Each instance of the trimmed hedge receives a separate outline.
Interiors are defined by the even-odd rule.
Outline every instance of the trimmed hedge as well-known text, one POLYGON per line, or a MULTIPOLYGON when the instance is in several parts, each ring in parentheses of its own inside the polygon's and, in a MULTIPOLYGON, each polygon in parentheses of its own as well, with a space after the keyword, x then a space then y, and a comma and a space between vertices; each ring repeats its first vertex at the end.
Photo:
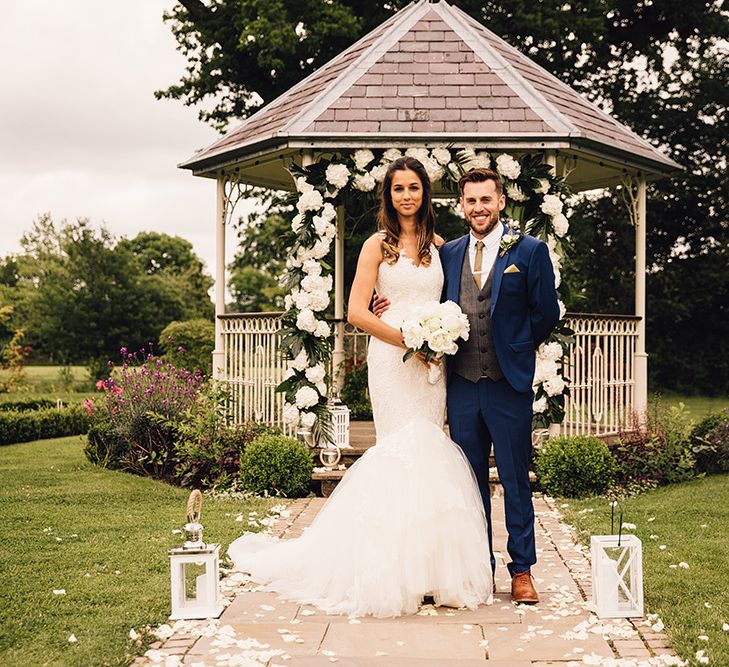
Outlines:
POLYGON ((241 458, 239 474, 245 488, 257 494, 265 493, 287 497, 302 497, 308 494, 313 468, 312 456, 306 445, 294 439, 281 435, 266 434, 256 437, 247 447, 241 458))
POLYGON ((51 399, 43 398, 34 399, 14 400, 4 402, 0 402, 0 411, 33 411, 41 409, 56 408, 56 401, 51 399))
POLYGON ((48 408, 32 411, 0 411, 0 445, 5 445, 36 440, 82 434, 87 432, 89 421, 86 411, 80 406, 70 406, 60 409, 48 408))

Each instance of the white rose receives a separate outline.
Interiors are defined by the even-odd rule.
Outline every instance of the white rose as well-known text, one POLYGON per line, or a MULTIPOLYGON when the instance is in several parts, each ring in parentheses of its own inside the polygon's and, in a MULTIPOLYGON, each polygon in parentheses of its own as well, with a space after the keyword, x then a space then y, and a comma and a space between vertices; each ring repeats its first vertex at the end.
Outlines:
POLYGON ((326 256, 329 250, 331 243, 331 239, 325 237, 316 241, 314 245, 311 250, 312 256, 317 259, 320 259, 326 256))
POLYGON ((554 228, 555 234, 559 237, 564 237, 567 233, 569 229, 569 223, 568 219, 564 215, 560 213, 552 218, 552 223, 554 228))
POLYGON ((298 371, 302 371, 308 367, 309 363, 308 356, 305 350, 302 348, 298 354, 295 359, 290 362, 290 366, 298 371))
POLYGON ((381 164, 374 167, 370 170, 370 174, 378 184, 383 181, 387 171, 388 165, 384 164, 381 164))
POLYGON ((451 155, 450 151, 444 148, 434 148, 431 152, 432 157, 439 163, 442 165, 447 165, 451 160, 451 155))
POLYGON ((563 356, 563 349, 559 342, 554 341, 549 343, 543 344, 540 348, 539 354, 543 359, 553 361, 559 361, 563 356))
POLYGON ((303 263, 302 266, 303 271, 309 276, 317 276, 321 275, 322 268, 320 263, 314 259, 310 259, 303 263))
POLYGON ((321 382, 325 379, 326 373, 323 364, 317 364, 317 365, 307 368, 305 372, 305 375, 308 381, 314 384, 321 382))
POLYGON ((557 195, 546 194, 540 207, 540 208, 543 213, 552 217, 556 216, 562 213, 563 207, 563 203, 557 195))
POLYGON ((323 219, 331 223, 336 217, 336 209, 331 203, 327 202, 324 205, 322 210, 320 214, 323 219))
POLYGON ((506 187, 506 194, 508 198, 514 201, 519 202, 523 202, 528 201, 529 197, 515 184, 507 184, 506 187))
POLYGON ((430 349, 437 353, 444 353, 453 348, 453 341, 448 331, 442 328, 439 328, 431 333, 427 338, 430 349))
POLYGON ((521 173, 520 163, 511 156, 507 154, 501 154, 496 160, 496 169, 499 174, 505 178, 512 180, 517 179, 521 173))
POLYGON ((314 332, 314 336, 321 338, 327 338, 331 333, 329 325, 324 321, 319 321, 314 332))
POLYGON ((299 411, 295 405, 287 403, 285 402, 283 412, 283 420, 286 424, 293 425, 297 425, 299 422, 299 411))
POLYGON ((362 149, 355 151, 353 158, 356 168, 361 171, 365 169, 374 159, 374 155, 371 150, 367 149, 362 149))
POLYGON ((296 187, 297 191, 301 193, 308 192, 314 190, 314 186, 308 183, 304 177, 298 177, 296 180, 296 187))
POLYGON ((318 404, 319 400, 319 395, 317 391, 311 387, 307 386, 303 386, 297 391, 295 395, 296 406, 300 409, 311 407, 318 404))
POLYGON ((548 396, 556 396, 562 394, 565 388, 565 383, 563 379, 560 375, 555 375, 550 378, 543 383, 543 387, 548 396))
POLYGON ((405 151, 405 155, 413 158, 418 160, 424 164, 429 158, 429 152, 427 148, 417 147, 410 147, 405 151))
POLYGON ((542 413, 546 411, 548 404, 547 397, 543 396, 535 401, 533 403, 532 409, 534 413, 542 413))
POLYGON ((473 169, 480 168, 489 169, 491 165, 491 159, 490 155, 486 152, 478 152, 473 155, 473 157, 468 159, 466 166, 469 169, 473 169))
POLYGON ((376 185, 376 181, 374 177, 369 173, 364 173, 362 174, 356 174, 353 180, 353 187, 359 191, 368 192, 373 190, 376 185))
POLYGON ((342 164, 328 164, 325 175, 327 181, 336 188, 340 189, 346 186, 349 180, 350 172, 346 165, 342 164))
POLYGON ((423 344, 425 340, 425 336, 423 330, 419 325, 403 326, 403 339, 406 347, 418 350, 423 344))
POLYGON ((298 313, 296 325, 299 330, 315 333, 317 326, 317 321, 312 310, 308 308, 305 308, 298 313))
POLYGON ((548 194, 550 187, 550 182, 546 179, 538 179, 539 186, 533 190, 540 194, 548 194))
POLYGON ((566 307, 564 303, 560 300, 558 300, 558 304, 560 313, 560 319, 563 319, 566 313, 566 307))
POLYGON ((310 190, 312 191, 302 192, 297 202, 297 208, 300 214, 310 210, 317 211, 323 207, 323 199, 321 193, 317 190, 310 190))
POLYGON ((301 418, 301 424, 306 428, 312 428, 317 418, 315 413, 311 412, 302 412, 300 416, 301 418))
POLYGON ((304 220, 302 214, 298 214, 293 218, 291 226, 294 233, 298 233, 303 226, 303 222, 304 220))
POLYGON ((384 151, 382 158, 382 162, 389 163, 403 156, 400 150, 393 148, 384 151))

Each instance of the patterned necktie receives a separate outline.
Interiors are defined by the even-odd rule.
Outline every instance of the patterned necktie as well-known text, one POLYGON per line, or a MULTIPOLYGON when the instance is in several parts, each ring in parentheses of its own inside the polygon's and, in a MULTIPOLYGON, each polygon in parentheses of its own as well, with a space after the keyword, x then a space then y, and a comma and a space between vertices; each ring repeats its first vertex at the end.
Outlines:
POLYGON ((482 282, 481 275, 483 259, 483 251, 484 243, 479 240, 476 243, 476 249, 474 265, 473 270, 473 277, 478 289, 480 290, 482 286, 482 282))

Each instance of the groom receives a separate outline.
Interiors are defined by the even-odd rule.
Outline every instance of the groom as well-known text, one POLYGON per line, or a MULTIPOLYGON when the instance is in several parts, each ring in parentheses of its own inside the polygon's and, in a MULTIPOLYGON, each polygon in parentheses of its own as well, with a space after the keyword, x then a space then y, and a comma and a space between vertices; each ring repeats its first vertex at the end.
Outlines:
MULTIPOLYGON (((447 410, 451 437, 463 450, 475 473, 487 517, 492 571, 496 565, 493 553, 489 481, 489 457, 492 445, 500 481, 503 486, 512 598, 515 602, 535 603, 539 600, 529 568, 536 563, 534 516, 528 470, 531 451, 532 385, 535 367, 535 351, 560 320, 553 272, 547 246, 532 236, 510 234, 498 218, 505 205, 503 185, 497 173, 486 169, 473 169, 462 176, 459 182, 460 204, 470 229, 468 234, 444 245, 439 252, 445 279, 442 299, 456 302, 467 315, 471 326, 469 338, 448 361, 447 410)), ((381 314, 387 308, 388 300, 380 296, 375 303, 375 314, 381 314)))

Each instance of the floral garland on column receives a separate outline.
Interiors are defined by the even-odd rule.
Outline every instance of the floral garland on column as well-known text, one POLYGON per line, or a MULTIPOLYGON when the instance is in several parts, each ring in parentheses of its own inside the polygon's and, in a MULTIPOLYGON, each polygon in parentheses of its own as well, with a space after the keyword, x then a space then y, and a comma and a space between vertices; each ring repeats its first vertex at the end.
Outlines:
MULTIPOLYGON (((388 165, 404 154, 420 160, 433 182, 440 181, 443 188, 456 196, 458 179, 467 170, 478 167, 494 169, 503 178, 507 200, 506 222, 511 228, 509 242, 517 242, 522 230, 547 242, 555 274, 555 286, 559 288, 564 242, 570 224, 563 212, 569 191, 562 178, 555 177, 539 155, 524 155, 517 159, 507 154, 492 157, 489 153, 468 147, 458 149, 411 147, 403 151, 394 148, 375 152, 365 149, 324 159, 305 167, 291 166, 296 186, 296 214, 292 222, 292 244, 282 283, 289 292, 285 298, 285 312, 282 319, 282 349, 288 364, 286 376, 277 389, 285 394, 284 423, 316 430, 325 438, 330 439, 326 371, 331 353, 331 328, 322 315, 329 305, 333 286, 332 269, 325 261, 336 233, 336 208, 349 190, 371 193, 384 178, 388 165)), ((562 420, 567 389, 562 373, 563 345, 570 343, 570 332, 562 323, 538 352, 535 376, 534 426, 540 427, 562 420)), ((566 309, 560 300, 561 317, 566 309)))

